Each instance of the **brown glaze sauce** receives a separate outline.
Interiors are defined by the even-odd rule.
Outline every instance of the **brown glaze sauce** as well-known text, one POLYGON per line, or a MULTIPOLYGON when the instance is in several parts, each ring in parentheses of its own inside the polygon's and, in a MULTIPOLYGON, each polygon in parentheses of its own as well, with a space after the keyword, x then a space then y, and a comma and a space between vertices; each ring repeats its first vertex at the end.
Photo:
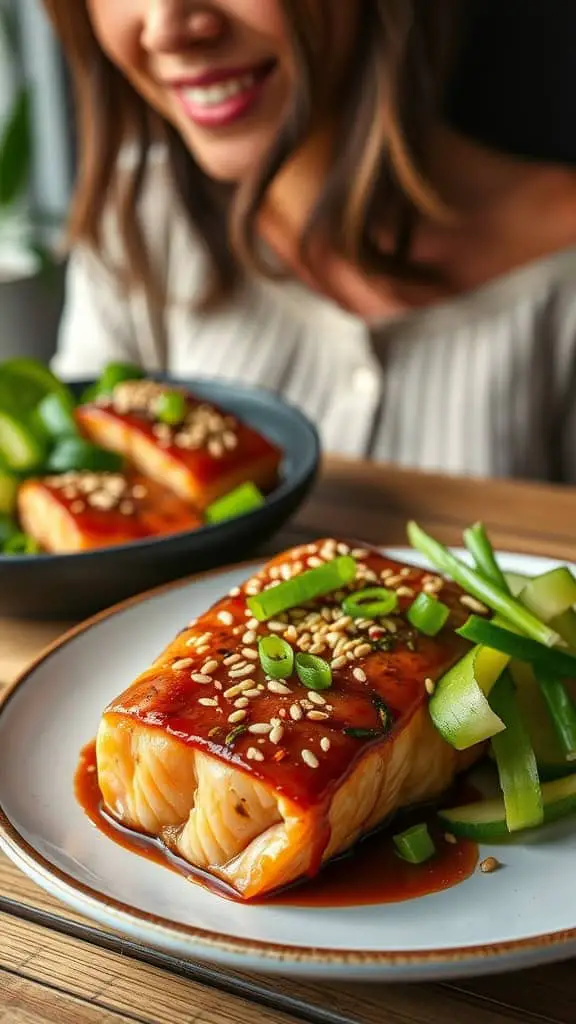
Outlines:
MULTIPOLYGON (((436 819, 434 809, 427 807, 397 817, 393 824, 362 841, 348 854, 330 863, 313 879, 251 903, 256 904, 328 908, 400 902, 442 891, 459 884, 472 875, 478 862, 478 846, 464 839, 452 844, 447 841, 436 819), (396 855, 391 837, 413 824, 426 821, 435 844, 437 854, 428 862, 421 865, 409 865, 396 855)), ((105 835, 124 848, 173 871, 232 901, 245 903, 236 893, 206 873, 195 869, 165 849, 159 841, 119 826, 104 810, 97 779, 95 743, 91 742, 82 751, 74 780, 76 798, 91 821, 105 835)), ((461 784, 457 794, 451 793, 450 804, 475 799, 469 788, 461 784)))

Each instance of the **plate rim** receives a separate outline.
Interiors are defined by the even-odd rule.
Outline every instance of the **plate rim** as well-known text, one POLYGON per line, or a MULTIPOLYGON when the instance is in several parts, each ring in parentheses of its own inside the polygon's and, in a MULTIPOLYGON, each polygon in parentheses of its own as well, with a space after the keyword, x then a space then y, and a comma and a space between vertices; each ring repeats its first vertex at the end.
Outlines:
MULTIPOLYGON (((151 942, 165 937, 181 943, 180 949, 196 944, 206 956, 213 950, 244 960, 252 957, 262 964, 280 969, 290 965, 304 968, 335 967, 370 969, 387 968, 392 972, 408 968, 420 968, 424 971, 436 968, 482 968, 485 973, 488 967, 508 958, 505 969, 512 969, 515 961, 526 958, 531 953, 559 953, 557 959, 570 957, 576 950, 576 927, 503 942, 425 950, 352 950, 298 946, 228 935, 193 925, 179 923, 130 905, 102 893, 78 880, 40 854, 20 833, 8 816, 0 800, 0 840, 5 852, 15 864, 35 881, 69 905, 82 908, 91 907, 96 920, 106 923, 106 915, 113 919, 117 928, 134 934, 135 925, 143 925, 147 929, 143 940, 151 942)), ((251 559, 195 574, 149 589, 115 604, 72 627, 42 650, 0 695, 0 717, 14 697, 41 665, 48 661, 56 652, 101 623, 127 610, 167 593, 236 569, 250 569, 263 561, 251 559)), ((502 554, 546 560, 549 556, 503 550, 502 554)), ((382 546, 387 553, 406 551, 403 545, 382 546)))

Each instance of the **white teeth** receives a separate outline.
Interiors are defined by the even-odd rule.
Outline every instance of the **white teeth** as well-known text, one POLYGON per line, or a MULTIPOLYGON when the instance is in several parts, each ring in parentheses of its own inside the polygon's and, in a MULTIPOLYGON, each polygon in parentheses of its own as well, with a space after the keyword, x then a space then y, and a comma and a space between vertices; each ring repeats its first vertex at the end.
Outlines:
POLYGON ((245 91, 255 85, 256 77, 253 72, 234 79, 230 79, 225 82, 204 87, 193 87, 184 90, 184 97, 192 103, 198 106, 209 107, 219 105, 228 99, 245 91))

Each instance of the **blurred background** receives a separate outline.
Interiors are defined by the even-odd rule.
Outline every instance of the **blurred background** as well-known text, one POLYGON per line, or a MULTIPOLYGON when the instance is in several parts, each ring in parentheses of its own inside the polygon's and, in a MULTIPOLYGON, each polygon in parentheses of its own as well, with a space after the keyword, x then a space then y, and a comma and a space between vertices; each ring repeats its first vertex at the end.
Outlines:
POLYGON ((49 359, 55 348, 57 327, 63 296, 64 264, 57 256, 73 178, 74 146, 69 90, 62 59, 39 0, 0 0, 0 360, 16 354, 49 359))

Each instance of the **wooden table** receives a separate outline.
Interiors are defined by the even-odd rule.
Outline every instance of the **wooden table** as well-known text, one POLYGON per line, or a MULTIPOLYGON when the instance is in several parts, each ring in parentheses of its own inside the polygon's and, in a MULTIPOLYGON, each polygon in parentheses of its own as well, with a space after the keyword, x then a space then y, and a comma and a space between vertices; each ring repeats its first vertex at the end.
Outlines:
MULTIPOLYGON (((43 893, 5 860, 0 859, 0 1023, 11 1024, 57 1021, 61 1024, 120 1024, 130 1022, 226 1024, 251 1017, 263 1024, 293 1024, 298 1021, 338 1024, 439 1024, 466 1020, 468 1024, 503 1024, 509 1021, 575 1024, 574 962, 515 975, 451 984, 380 986, 308 983, 249 977, 171 959, 97 927, 43 893)), ((354 534, 371 542, 403 543, 406 518, 415 517, 442 539, 458 543, 462 526, 482 517, 499 547, 576 559, 576 491, 519 483, 465 481, 327 459, 321 479, 308 505, 275 543, 277 547, 325 533, 354 534)), ((0 622, 0 685, 7 685, 43 647, 63 631, 66 623, 0 622)))

